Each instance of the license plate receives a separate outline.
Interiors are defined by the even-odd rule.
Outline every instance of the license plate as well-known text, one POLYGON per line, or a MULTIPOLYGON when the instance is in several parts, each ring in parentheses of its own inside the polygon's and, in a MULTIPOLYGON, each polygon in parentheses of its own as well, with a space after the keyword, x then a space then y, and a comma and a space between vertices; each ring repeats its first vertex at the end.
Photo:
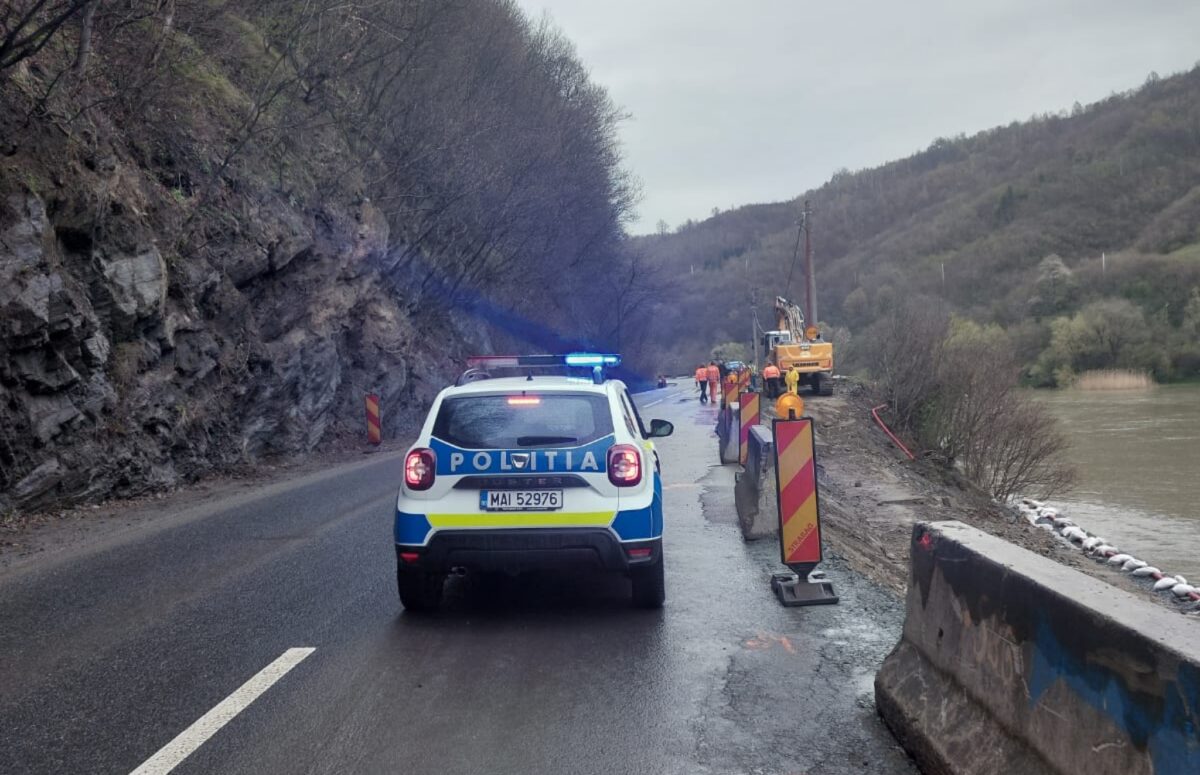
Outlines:
POLYGON ((488 511, 545 511, 561 509, 563 504, 563 490, 482 490, 480 494, 480 509, 488 511))

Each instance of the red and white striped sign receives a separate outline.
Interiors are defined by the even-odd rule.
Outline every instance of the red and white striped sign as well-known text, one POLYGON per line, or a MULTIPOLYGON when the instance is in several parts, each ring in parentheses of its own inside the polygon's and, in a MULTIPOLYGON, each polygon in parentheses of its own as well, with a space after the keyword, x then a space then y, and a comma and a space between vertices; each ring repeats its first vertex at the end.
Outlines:
POLYGON ((756 392, 742 392, 739 397, 741 427, 740 432, 739 462, 744 465, 748 460, 749 439, 750 429, 761 422, 760 409, 760 395, 756 392))
POLYGON ((813 426, 811 417, 792 420, 776 419, 773 426, 776 455, 776 467, 782 562, 788 565, 818 563, 822 561, 813 426))
POLYGON ((368 443, 378 446, 381 442, 382 436, 380 408, 379 404, 380 398, 375 394, 367 394, 365 398, 366 410, 368 443))

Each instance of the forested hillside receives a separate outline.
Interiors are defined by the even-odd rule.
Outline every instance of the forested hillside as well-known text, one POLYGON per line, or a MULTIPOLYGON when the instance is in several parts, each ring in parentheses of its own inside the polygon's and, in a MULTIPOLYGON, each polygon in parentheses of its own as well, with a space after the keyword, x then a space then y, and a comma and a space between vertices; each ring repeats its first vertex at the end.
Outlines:
POLYGON ((380 393, 386 432, 403 429, 461 364, 464 351, 494 347, 557 350, 584 342, 613 348, 644 311, 628 288, 634 266, 623 235, 633 193, 620 164, 615 132, 620 114, 554 27, 529 21, 511 0, 398 0, 394 2, 257 0, 8 0, 0 5, 0 514, 7 507, 145 491, 270 454, 296 455, 363 432, 363 393, 380 393))
POLYGON ((682 370, 704 357, 714 342, 750 342, 750 290, 759 290, 761 320, 771 320, 769 302, 777 292, 803 296, 799 267, 788 285, 801 203, 812 200, 821 319, 843 346, 843 367, 862 369, 871 357, 872 327, 905 298, 928 297, 928 304, 1006 328, 1033 384, 1062 383, 1081 370, 1111 366, 1151 370, 1160 380, 1200 376, 1200 68, 1171 78, 1150 77, 1142 88, 1092 104, 971 135, 936 139, 921 153, 871 170, 838 172, 829 182, 786 203, 747 206, 683 225, 672 233, 639 238, 638 244, 652 262, 675 277, 676 302, 663 305, 659 332, 666 343, 659 358, 682 370))

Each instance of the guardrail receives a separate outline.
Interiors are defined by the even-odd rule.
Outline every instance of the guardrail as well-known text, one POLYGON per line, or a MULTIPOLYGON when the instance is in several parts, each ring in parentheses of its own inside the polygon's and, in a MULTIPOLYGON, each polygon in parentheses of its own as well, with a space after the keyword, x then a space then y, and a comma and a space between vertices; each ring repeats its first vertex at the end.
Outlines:
POLYGON ((878 712, 926 773, 1105 775, 1200 773, 1200 627, 1185 617, 957 521, 914 525, 906 618, 901 640, 882 665, 875 682, 878 712))

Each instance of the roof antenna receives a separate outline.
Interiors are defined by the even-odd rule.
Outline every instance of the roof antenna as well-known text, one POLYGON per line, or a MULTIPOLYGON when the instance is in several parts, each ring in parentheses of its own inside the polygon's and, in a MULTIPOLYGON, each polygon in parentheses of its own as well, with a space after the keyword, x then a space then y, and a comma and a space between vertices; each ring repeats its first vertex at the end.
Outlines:
POLYGON ((532 371, 528 371, 530 372, 527 372, 527 381, 533 381, 533 378, 532 371))

